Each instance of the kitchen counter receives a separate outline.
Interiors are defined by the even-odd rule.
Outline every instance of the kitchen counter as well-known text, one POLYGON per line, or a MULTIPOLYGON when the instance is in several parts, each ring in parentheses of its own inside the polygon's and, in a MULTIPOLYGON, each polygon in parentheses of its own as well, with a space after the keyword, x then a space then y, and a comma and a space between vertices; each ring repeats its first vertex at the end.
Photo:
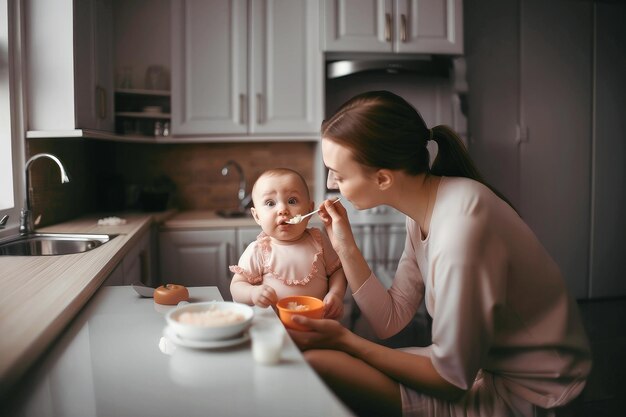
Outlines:
MULTIPOLYGON (((36 416, 42 415, 115 416, 253 416, 349 417, 353 414, 333 395, 307 363, 290 338, 286 336, 280 362, 275 366, 260 365, 253 360, 250 342, 246 340, 221 349, 190 349, 173 344, 164 334, 164 314, 173 307, 156 305, 151 298, 141 298, 128 286, 101 288, 43 358, 28 374, 9 401, 3 402, 3 410, 11 415, 36 416)), ((222 300, 216 287, 190 287, 190 301, 222 300)), ((274 310, 255 307, 254 324, 263 321, 279 322, 274 310)))
POLYGON ((218 216, 215 211, 203 210, 196 210, 192 211, 184 211, 177 213, 163 223, 162 228, 171 229, 192 229, 215 228, 228 228, 252 226, 258 226, 254 219, 250 216, 234 218, 225 218, 218 216))
POLYGON ((116 238, 93 250, 82 253, 58 256, 0 256, 0 327, 0 398, 7 392, 69 323, 92 296, 141 235, 155 222, 162 222, 173 215, 174 210, 158 213, 125 213, 116 215, 127 220, 127 224, 116 226, 97 226, 97 220, 103 216, 92 215, 38 230, 48 232, 118 234, 116 238))

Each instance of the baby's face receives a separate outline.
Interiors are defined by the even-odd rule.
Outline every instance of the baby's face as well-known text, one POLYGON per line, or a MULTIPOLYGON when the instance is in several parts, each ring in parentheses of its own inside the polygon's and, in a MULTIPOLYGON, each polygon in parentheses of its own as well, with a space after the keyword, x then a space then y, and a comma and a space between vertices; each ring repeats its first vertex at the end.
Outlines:
POLYGON ((301 223, 294 225, 285 222, 298 214, 303 215, 313 210, 313 203, 309 198, 306 186, 298 176, 290 174, 262 176, 256 183, 252 193, 254 206, 251 210, 254 218, 268 236, 281 241, 290 241, 298 239, 307 227, 310 218, 304 219, 301 223))

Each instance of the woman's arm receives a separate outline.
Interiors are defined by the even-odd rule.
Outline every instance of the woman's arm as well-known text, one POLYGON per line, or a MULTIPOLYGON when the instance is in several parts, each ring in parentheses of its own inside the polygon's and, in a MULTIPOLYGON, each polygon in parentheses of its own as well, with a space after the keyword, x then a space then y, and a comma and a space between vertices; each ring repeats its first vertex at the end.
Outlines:
POLYGON ((361 360, 399 383, 430 395, 446 400, 455 400, 463 394, 464 390, 452 384, 445 379, 436 371, 430 358, 386 347, 367 340, 353 333, 334 320, 314 320, 298 315, 294 320, 311 328, 310 332, 289 331, 291 337, 302 350, 315 349, 331 349, 345 352, 361 360))
POLYGON ((276 292, 271 286, 262 283, 258 285, 254 285, 249 282, 246 277, 240 274, 235 274, 231 282, 230 289, 234 301, 250 305, 256 305, 264 308, 274 304, 278 301, 276 292))
POLYGON ((411 242, 407 230, 407 238, 403 255, 399 263, 398 270, 391 289, 386 290, 372 272, 356 244, 350 226, 346 210, 341 203, 333 204, 325 202, 320 208, 320 217, 325 226, 327 234, 342 263, 346 277, 355 299, 359 305, 362 313, 374 330, 377 336, 384 339, 393 336, 406 326, 413 317, 424 297, 424 286, 411 242))

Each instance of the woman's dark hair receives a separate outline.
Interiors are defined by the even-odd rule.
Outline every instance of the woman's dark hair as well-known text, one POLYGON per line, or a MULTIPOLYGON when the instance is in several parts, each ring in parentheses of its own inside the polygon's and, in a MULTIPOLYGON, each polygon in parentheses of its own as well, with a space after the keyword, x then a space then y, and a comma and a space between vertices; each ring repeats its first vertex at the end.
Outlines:
POLYGON ((414 107, 401 97, 388 91, 370 91, 356 96, 344 103, 334 115, 322 123, 321 136, 351 149, 356 162, 368 167, 401 170, 411 175, 427 174, 462 177, 473 179, 489 187, 493 192, 510 205, 509 201, 499 192, 486 183, 476 168, 459 136, 450 128, 444 125, 436 126, 429 130, 420 114, 414 107), (430 155, 426 143, 431 139, 438 144, 438 154, 429 168, 430 155))

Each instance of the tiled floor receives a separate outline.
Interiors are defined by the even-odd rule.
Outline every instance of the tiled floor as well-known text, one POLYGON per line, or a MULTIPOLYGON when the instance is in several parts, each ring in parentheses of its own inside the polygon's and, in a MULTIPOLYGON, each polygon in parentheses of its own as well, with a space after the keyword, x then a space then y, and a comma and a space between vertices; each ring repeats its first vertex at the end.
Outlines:
MULTIPOLYGON (((585 327, 591 343, 594 363, 587 385, 580 397, 567 407, 557 412, 557 417, 620 417, 626 415, 626 298, 618 298, 590 301, 580 301, 579 304, 585 327)), ((364 337, 392 347, 427 345, 430 339, 426 319, 419 315, 414 322, 399 334, 384 341, 376 339, 371 329, 361 316, 354 320, 354 331, 364 337)), ((350 325, 351 306, 348 306, 343 322, 346 326, 350 325)))

